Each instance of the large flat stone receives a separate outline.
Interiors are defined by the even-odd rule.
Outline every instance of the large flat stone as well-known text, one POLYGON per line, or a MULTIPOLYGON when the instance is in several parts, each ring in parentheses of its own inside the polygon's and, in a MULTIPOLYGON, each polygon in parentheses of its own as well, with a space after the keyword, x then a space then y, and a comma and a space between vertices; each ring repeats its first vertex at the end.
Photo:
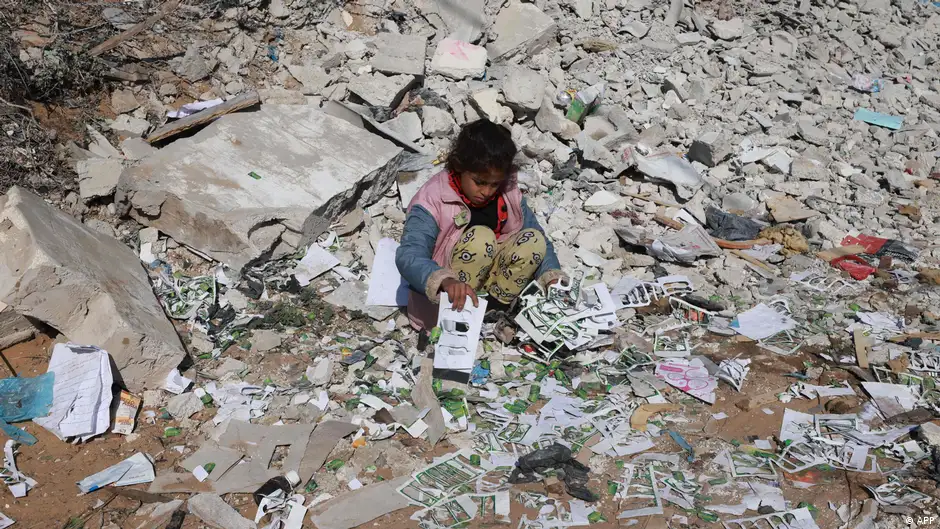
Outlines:
POLYGON ((425 37, 387 33, 381 33, 376 38, 377 50, 370 62, 374 70, 389 74, 404 74, 418 76, 423 76, 425 72, 425 64, 427 41, 425 37))
POLYGON ((236 269, 271 253, 278 244, 293 245, 299 238, 302 244, 318 234, 330 220, 357 205, 367 205, 382 197, 394 180, 403 149, 385 139, 311 107, 262 105, 259 111, 227 114, 190 138, 174 142, 122 174, 115 200, 134 218, 236 269))
POLYGON ((545 48, 553 38, 556 30, 556 25, 553 19, 531 4, 515 3, 501 10, 497 17, 493 28, 497 36, 496 40, 490 43, 487 47, 489 58, 493 63, 505 60, 520 53, 531 55, 545 48))
POLYGON ((72 342, 96 345, 109 352, 129 390, 137 394, 145 389, 162 387, 167 374, 181 362, 185 352, 176 332, 155 296, 138 256, 121 242, 84 225, 74 218, 58 210, 35 195, 14 186, 0 201, 0 244, 4 249, 0 258, 0 300, 17 313, 44 322, 61 332, 72 342))

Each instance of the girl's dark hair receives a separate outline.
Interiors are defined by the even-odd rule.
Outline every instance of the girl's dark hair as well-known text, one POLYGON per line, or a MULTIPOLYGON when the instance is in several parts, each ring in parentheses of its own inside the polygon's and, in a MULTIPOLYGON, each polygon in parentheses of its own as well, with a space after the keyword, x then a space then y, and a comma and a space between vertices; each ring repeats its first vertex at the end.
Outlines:
POLYGON ((508 130, 486 119, 481 119, 464 126, 459 133, 447 157, 446 162, 448 169, 457 175, 465 172, 478 173, 484 173, 494 170, 500 170, 511 176, 516 170, 513 161, 517 153, 517 149, 508 130))

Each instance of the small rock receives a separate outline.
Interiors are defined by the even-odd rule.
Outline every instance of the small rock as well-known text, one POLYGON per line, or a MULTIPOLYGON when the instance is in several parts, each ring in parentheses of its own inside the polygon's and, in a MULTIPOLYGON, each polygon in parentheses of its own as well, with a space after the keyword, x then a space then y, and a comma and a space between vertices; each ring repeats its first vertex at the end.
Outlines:
POLYGON ((177 59, 173 62, 173 72, 191 82, 196 82, 202 80, 210 74, 209 66, 197 47, 191 45, 187 50, 184 56, 177 59))
POLYGON ((714 167, 723 161, 731 155, 733 150, 730 144, 724 136, 718 131, 711 131, 702 135, 692 143, 687 157, 692 161, 697 161, 709 167, 714 167))
POLYGON ((503 83, 503 92, 508 104, 530 111, 539 111, 544 96, 546 81, 538 72, 525 67, 519 66, 511 68, 509 74, 503 83))
POLYGON ((544 98, 540 109, 535 118, 535 123, 539 130, 546 132, 550 132, 557 135, 564 140, 571 140, 577 137, 581 130, 577 124, 567 119, 554 105, 550 99, 544 98))
POLYGON ((405 93, 415 83, 415 77, 410 75, 404 75, 386 76, 380 73, 376 73, 372 75, 361 75, 351 80, 348 86, 348 90, 370 105, 381 107, 397 107, 405 93))
POLYGON ((711 30, 715 37, 721 40, 729 41, 738 39, 745 35, 746 31, 751 29, 744 22, 741 18, 736 17, 729 20, 717 20, 711 23, 711 30))
POLYGON ((583 209, 588 212, 596 213, 614 211, 623 205, 623 199, 618 195, 609 191, 601 190, 593 194, 583 205, 583 209))
POLYGON ((416 142, 422 138, 422 124, 420 118, 416 112, 402 112, 399 116, 383 123, 383 125, 407 140, 412 142, 416 142))
POLYGON ((140 106, 133 92, 128 89, 120 89, 114 91, 111 96, 111 109, 117 114, 124 114, 132 111, 136 109, 140 106))
POLYGON ((791 164, 791 175, 799 180, 825 181, 829 181, 829 172, 826 166, 821 162, 817 160, 803 156, 798 156, 791 164))
POLYGON ((814 145, 821 146, 827 146, 829 141, 827 133, 808 120, 804 119, 800 119, 797 124, 800 137, 805 141, 814 145))
POLYGON ((121 161, 113 158, 93 158, 77 162, 76 169, 78 176, 80 196, 86 202, 92 199, 109 196, 114 193, 123 170, 123 165, 121 161))
POLYGON ((166 407, 167 411, 176 419, 189 418, 204 408, 204 404, 194 392, 188 392, 170 398, 166 407))
POLYGON ((148 131, 150 127, 150 123, 145 120, 132 117, 126 114, 122 114, 113 121, 110 126, 111 130, 120 133, 124 133, 129 135, 138 137, 141 136, 148 131))
POLYGON ((646 36, 650 29, 649 26, 638 21, 631 21, 621 26, 621 29, 629 33, 638 39, 641 39, 646 36))
POLYGON ((254 352, 263 353, 271 350, 281 345, 281 335, 277 332, 270 330, 253 330, 251 337, 251 351, 254 352))
POLYGON ((120 145, 124 155, 128 160, 141 160, 157 152, 157 149, 153 147, 147 142, 139 138, 131 137, 122 141, 120 145))
POLYGON ((424 135, 431 138, 449 137, 453 133, 456 128, 456 122, 452 116, 446 111, 433 106, 425 105, 422 109, 422 113, 423 121, 422 125, 424 135))

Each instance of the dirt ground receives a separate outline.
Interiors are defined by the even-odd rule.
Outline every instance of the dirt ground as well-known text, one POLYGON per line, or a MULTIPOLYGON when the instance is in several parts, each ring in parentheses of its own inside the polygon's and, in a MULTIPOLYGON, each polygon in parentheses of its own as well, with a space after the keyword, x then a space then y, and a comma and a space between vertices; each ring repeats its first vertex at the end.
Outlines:
MULTIPOLYGON (((39 483, 25 498, 15 499, 7 493, 2 512, 17 521, 17 527, 81 527, 80 520, 85 528, 128 527, 125 523, 141 505, 138 501, 113 494, 112 490, 105 489, 83 496, 78 494, 77 481, 139 452, 153 456, 157 472, 170 471, 182 455, 173 448, 185 443, 190 437, 163 439, 163 427, 173 425, 173 421, 158 420, 153 425, 139 415, 134 435, 127 437, 110 433, 77 446, 63 442, 31 422, 18 424, 40 439, 35 446, 21 446, 17 455, 18 468, 39 483)), ((822 403, 809 400, 795 400, 785 405, 775 399, 747 412, 734 405, 743 396, 722 383, 717 391, 718 399, 712 407, 686 398, 676 417, 686 417, 689 422, 666 423, 668 428, 678 429, 696 450, 696 461, 690 465, 693 472, 716 473, 706 469, 718 452, 731 446, 732 441, 747 442, 756 438, 770 439, 778 433, 783 410, 787 407, 804 411, 820 411, 822 403), (712 414, 727 413, 728 419, 714 420, 712 414)), ((827 505, 830 501, 838 505, 869 496, 860 486, 866 481, 862 474, 849 474, 840 470, 816 470, 797 476, 787 476, 779 482, 785 497, 795 506, 804 501, 818 508, 817 522, 822 528, 839 527, 840 521, 827 505), (795 481, 814 484, 807 489, 794 486, 795 481)), ((784 389, 792 380, 782 376, 803 367, 803 362, 816 360, 809 352, 786 358, 760 353, 748 345, 722 343, 716 357, 733 356, 743 353, 752 358, 754 368, 745 383, 745 393, 752 395, 767 391, 784 389)), ((46 335, 7 349, 3 353, 20 376, 37 376, 45 371, 54 340, 46 335)), ((623 527, 615 521, 619 506, 607 492, 607 480, 619 478, 619 470, 612 464, 606 469, 595 468, 590 487, 602 495, 598 507, 609 521, 597 523, 593 527, 623 527)), ((360 527, 412 528, 415 524, 408 518, 416 509, 403 509, 360 527)), ((255 509, 249 495, 230 495, 226 498, 244 515, 253 517, 255 509)), ((680 453, 679 448, 668 435, 661 435, 653 452, 680 453)), ((525 512, 533 519, 537 513, 521 506, 513 499, 513 528, 525 512)), ((695 527, 696 518, 667 504, 665 521, 675 514, 689 516, 690 526, 695 527)), ((421 442, 410 443, 416 457, 433 455, 421 442)), ((189 516, 181 527, 194 529, 202 526, 197 518, 189 516)), ((444 453, 449 451, 446 440, 433 451, 444 453)), ((469 528, 484 527, 488 525, 471 522, 469 528)), ((147 484, 127 488, 146 490, 147 484)), ((642 519, 637 528, 649 522, 642 519)), ((189 495, 174 495, 182 500, 189 495)), ((195 419, 209 419, 196 414, 195 419)))

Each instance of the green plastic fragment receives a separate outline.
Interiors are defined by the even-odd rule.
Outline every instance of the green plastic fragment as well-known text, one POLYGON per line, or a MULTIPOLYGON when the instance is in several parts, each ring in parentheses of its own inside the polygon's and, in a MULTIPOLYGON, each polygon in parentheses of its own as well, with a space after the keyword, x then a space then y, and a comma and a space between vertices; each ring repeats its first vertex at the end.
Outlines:
POLYGON ((167 427, 164 431, 164 437, 167 438, 175 437, 181 435, 182 433, 181 429, 177 427, 167 427))
POLYGON ((204 470, 208 473, 212 472, 216 466, 215 462, 211 462, 204 465, 203 466, 204 470))
POLYGON ((250 176, 250 177, 256 180, 261 180, 261 176, 255 172, 253 171, 252 171, 247 174, 250 176))
POLYGON ((475 466, 480 466, 481 464, 481 458, 479 454, 472 454, 469 459, 471 464, 475 466))
POLYGON ((345 465, 345 461, 341 459, 336 459, 329 461, 326 465, 327 470, 335 471, 341 468, 345 465))

